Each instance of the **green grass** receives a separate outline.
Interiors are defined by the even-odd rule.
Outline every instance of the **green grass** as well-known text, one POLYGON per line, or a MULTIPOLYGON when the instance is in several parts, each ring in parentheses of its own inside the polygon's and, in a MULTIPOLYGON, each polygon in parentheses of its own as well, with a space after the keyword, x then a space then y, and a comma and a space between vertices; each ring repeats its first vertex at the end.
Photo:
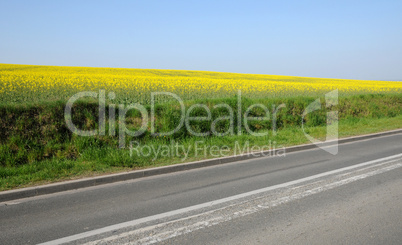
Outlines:
MULTIPOLYGON (((89 147, 83 153, 82 157, 76 160, 60 159, 55 158, 51 159, 13 167, 0 167, 0 190, 6 190, 48 183, 57 181, 68 180, 91 176, 95 176, 118 172, 168 165, 179 163, 183 163, 183 159, 179 157, 159 157, 154 160, 147 158, 136 159, 135 164, 124 166, 124 163, 134 162, 127 149, 121 150, 112 147, 101 149, 94 147, 89 147)), ((301 144, 309 143, 302 131, 300 127, 292 127, 280 130, 275 137, 270 133, 269 137, 253 137, 249 135, 226 137, 216 137, 205 140, 205 138, 193 138, 181 143, 187 147, 193 145, 195 141, 204 141, 200 145, 201 148, 205 146, 215 145, 219 147, 228 146, 230 150, 226 155, 234 155, 235 141, 243 146, 247 142, 252 146, 265 146, 269 140, 275 143, 275 149, 301 144)), ((339 136, 344 137, 378 132, 400 128, 402 127, 402 115, 393 118, 365 119, 354 120, 348 119, 339 122, 339 136)), ((310 133, 318 138, 325 138, 326 128, 322 126, 311 129, 310 133)), ((193 149, 184 162, 199 160, 212 157, 211 155, 203 156, 196 156, 193 149)), ((162 140, 155 140, 149 144, 156 146, 162 143, 167 143, 162 140)))
MULTIPOLYGON (((50 102, 48 103, 13 105, 0 105, 0 190, 5 190, 64 180, 151 167, 161 166, 215 157, 210 154, 204 155, 190 148, 189 155, 185 158, 181 151, 178 156, 157 156, 153 155, 138 157, 130 156, 129 149, 118 149, 118 137, 107 136, 83 137, 72 134, 66 127, 64 120, 64 102, 50 102)), ((198 137, 192 136, 184 129, 169 137, 158 137, 148 132, 141 137, 126 137, 126 144, 136 140, 143 146, 158 148, 162 145, 170 145, 175 141, 187 149, 199 142, 199 147, 227 147, 226 155, 233 155, 237 144, 243 147, 247 143, 251 146, 260 147, 270 145, 277 148, 309 143, 301 128, 301 114, 308 104, 316 99, 302 96, 293 98, 257 99, 244 98, 241 105, 243 112, 252 104, 261 103, 270 108, 275 104, 286 103, 286 108, 279 110, 277 123, 278 129, 277 134, 273 136, 271 120, 251 122, 250 127, 257 132, 270 132, 266 137, 256 137, 242 131, 242 135, 238 135, 198 137)), ((359 95, 340 98, 338 107, 325 108, 309 115, 305 122, 308 127, 308 133, 316 138, 325 138, 326 130, 326 111, 339 110, 339 137, 344 137, 402 128, 402 95, 398 94, 391 95, 359 95)), ((80 128, 92 129, 97 127, 97 103, 84 101, 76 104, 74 108, 73 120, 80 128)), ((176 104, 161 104, 156 107, 157 127, 158 132, 170 130, 175 127, 180 112, 176 104)), ((210 108, 219 103, 227 103, 234 109, 238 104, 235 98, 193 101, 185 101, 187 109, 190 105, 197 103, 205 104, 210 108)), ((133 130, 139 127, 138 112, 130 111, 126 121, 133 130)), ((191 126, 196 132, 207 132, 210 128, 210 122, 194 122, 191 126)), ((224 111, 212 110, 212 119, 226 115, 224 111)), ((224 120, 218 127, 222 132, 231 125, 224 120)), ((253 110, 251 116, 261 116, 261 111, 253 110)), ((203 110, 194 112, 198 116, 203 116, 203 110)), ((236 126, 233 131, 238 132, 236 126)))

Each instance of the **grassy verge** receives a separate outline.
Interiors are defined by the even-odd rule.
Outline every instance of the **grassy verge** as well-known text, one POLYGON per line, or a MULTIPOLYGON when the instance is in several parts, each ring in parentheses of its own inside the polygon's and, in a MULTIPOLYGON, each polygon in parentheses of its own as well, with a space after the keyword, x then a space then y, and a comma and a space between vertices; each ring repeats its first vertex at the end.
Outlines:
MULTIPOLYGON (((233 155, 248 151, 262 149, 287 147, 308 142, 301 128, 301 115, 304 109, 314 98, 297 98, 254 100, 244 99, 241 105, 244 112, 248 106, 257 103, 265 104, 269 109, 273 105, 286 104, 286 108, 280 111, 277 116, 277 134, 273 135, 271 120, 252 122, 249 127, 254 131, 269 133, 264 137, 256 137, 244 132, 240 135, 197 137, 187 134, 187 130, 181 130, 169 137, 160 137, 147 133, 140 137, 126 137, 126 143, 133 141, 138 142, 137 150, 145 149, 140 157, 135 150, 127 148, 118 149, 118 136, 79 137, 73 134, 66 128, 63 114, 65 105, 61 102, 36 105, 0 106, 1 143, 0 148, 0 191, 64 180, 104 174, 166 165, 223 156, 210 148, 223 149, 224 155, 233 155), (179 150, 174 154, 162 154, 163 146, 172 147, 177 143, 189 152, 179 150), (159 154, 148 149, 156 149, 160 149, 159 154), (194 149, 196 145, 201 150, 194 149)), ((339 110, 339 137, 345 137, 402 128, 402 95, 361 95, 341 98, 338 107, 325 108, 310 115, 305 119, 308 133, 316 138, 325 138, 326 130, 326 111, 339 110)), ((83 102, 76 105, 73 120, 80 128, 93 129, 98 127, 96 120, 98 105, 92 102, 83 102)), ((157 130, 165 132, 175 127, 179 113, 176 105, 161 104, 156 107, 157 130)), ((186 106, 200 102, 210 108, 223 102, 236 109, 237 99, 224 99, 186 102, 186 106)), ((131 129, 139 129, 138 113, 134 111, 127 114, 126 121, 131 129)), ((194 131, 206 132, 212 122, 194 122, 191 126, 194 131)), ((217 127, 223 132, 227 130, 231 124, 224 120, 217 127)), ((225 115, 224 111, 213 111, 212 119, 225 115)), ((261 111, 253 110, 250 116, 261 116, 261 111)), ((196 116, 205 116, 202 111, 195 111, 196 116)))
MULTIPOLYGON (((194 151, 190 152, 188 157, 183 162, 183 158, 177 157, 172 158, 166 157, 160 157, 153 161, 147 161, 136 167, 124 167, 114 166, 109 162, 114 160, 114 156, 119 156, 123 153, 113 148, 108 149, 100 149, 100 151, 108 151, 106 161, 89 161, 84 158, 76 160, 61 159, 52 159, 14 167, 1 167, 0 170, 0 190, 5 190, 43 184, 57 181, 68 180, 86 177, 126 171, 143 168, 162 166, 191 161, 199 160, 212 157, 211 155, 205 156, 196 156, 194 151)), ((343 120, 339 122, 339 136, 343 137, 359 135, 378 132, 400 128, 402 127, 402 116, 392 118, 350 120, 343 120)), ((237 141, 240 144, 244 146, 247 141, 254 146, 263 146, 267 145, 267 138, 260 137, 242 136, 243 137, 217 138, 207 140, 200 138, 194 139, 183 143, 183 145, 188 147, 196 141, 201 141, 199 147, 207 146, 211 143, 221 147, 228 146, 230 150, 226 153, 233 156, 235 146, 233 142, 237 141)), ((279 130, 276 136, 270 135, 270 140, 275 142, 276 148, 308 143, 308 141, 300 128, 296 127, 279 130)), ((316 127, 310 133, 316 137, 324 138, 326 133, 326 128, 322 126, 316 127)), ((159 142, 156 141, 152 143, 156 146, 159 142)), ((124 150, 126 151, 124 155, 128 156, 128 150, 124 150)))

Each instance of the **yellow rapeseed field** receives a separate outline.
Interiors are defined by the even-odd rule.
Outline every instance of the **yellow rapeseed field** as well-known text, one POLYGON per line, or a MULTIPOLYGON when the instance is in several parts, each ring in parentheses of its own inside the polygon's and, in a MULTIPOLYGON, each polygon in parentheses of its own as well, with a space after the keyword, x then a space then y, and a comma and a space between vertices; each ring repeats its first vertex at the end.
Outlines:
POLYGON ((0 64, 0 101, 7 103, 35 102, 57 100, 65 100, 74 94, 81 91, 98 91, 103 88, 108 92, 115 92, 117 101, 130 103, 134 102, 149 103, 151 92, 173 92, 185 100, 192 99, 218 98, 235 96, 240 89, 243 96, 255 98, 270 97, 299 96, 309 95, 311 96, 320 95, 337 88, 341 94, 360 93, 402 93, 402 82, 355 80, 316 78, 287 76, 265 75, 194 71, 166 70, 107 68, 72 67, 43 66, 21 65, 0 64))

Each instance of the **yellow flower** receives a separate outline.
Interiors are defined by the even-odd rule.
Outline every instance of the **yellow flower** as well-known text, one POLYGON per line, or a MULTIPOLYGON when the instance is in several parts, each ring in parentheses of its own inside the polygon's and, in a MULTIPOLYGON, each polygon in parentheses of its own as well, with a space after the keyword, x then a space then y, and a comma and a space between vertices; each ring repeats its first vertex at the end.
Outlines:
MULTIPOLYGON (((116 96, 114 103, 125 102, 150 103, 150 92, 171 92, 176 94, 184 100, 212 98, 233 97, 241 90, 243 96, 255 98, 309 95, 310 96, 322 95, 326 92, 338 89, 341 94, 372 93, 402 93, 402 82, 354 80, 317 78, 268 75, 261 75, 230 73, 170 70, 135 69, 72 67, 40 66, 33 66, 0 64, 0 101, 5 102, 15 101, 20 102, 27 101, 64 100, 81 91, 98 91, 103 88, 108 92, 115 92, 116 96)), ((172 98, 160 96, 156 101, 163 102, 172 98)))

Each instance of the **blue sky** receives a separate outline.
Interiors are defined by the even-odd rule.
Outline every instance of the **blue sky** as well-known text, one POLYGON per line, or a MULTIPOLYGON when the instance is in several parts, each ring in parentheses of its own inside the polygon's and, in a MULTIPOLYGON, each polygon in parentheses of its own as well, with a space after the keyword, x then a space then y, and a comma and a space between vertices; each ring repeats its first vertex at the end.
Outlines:
POLYGON ((154 0, 132 1, 31 1, 4 1, 0 2, 0 63, 49 65, 143 68, 215 71, 338 78, 388 80, 402 80, 402 0, 388 1, 249 1, 160 1, 154 0))

